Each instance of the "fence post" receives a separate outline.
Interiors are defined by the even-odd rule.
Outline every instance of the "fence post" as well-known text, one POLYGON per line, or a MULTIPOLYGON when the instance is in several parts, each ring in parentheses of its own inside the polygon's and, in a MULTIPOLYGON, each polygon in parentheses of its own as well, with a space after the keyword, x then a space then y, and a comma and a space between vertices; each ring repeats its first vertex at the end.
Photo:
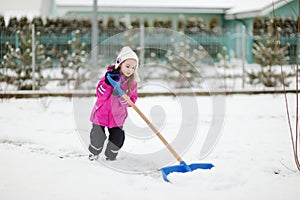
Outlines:
POLYGON ((252 63, 253 61, 253 55, 252 51, 253 47, 254 39, 253 35, 249 35, 248 33, 247 38, 247 59, 248 63, 252 63))
POLYGON ((17 33, 15 35, 15 49, 19 48, 19 37, 17 33))
POLYGON ((223 37, 225 37, 226 45, 228 53, 229 52, 231 52, 232 48, 232 33, 230 32, 225 32, 227 33, 223 34, 223 37))
POLYGON ((32 86, 32 90, 35 90, 35 26, 36 25, 32 24, 32 82, 33 80, 32 86))
POLYGON ((98 14, 97 16, 98 9, 98 5, 97 0, 94 0, 93 3, 93 7, 92 24, 92 39, 91 43, 92 55, 92 64, 93 68, 96 68, 97 66, 99 49, 98 44, 99 33, 98 26, 98 14))
POLYGON ((246 53, 247 49, 245 48, 247 48, 246 43, 246 29, 245 25, 242 25, 242 88, 246 87, 245 86, 245 65, 246 53))
POLYGON ((143 66, 144 64, 144 55, 145 51, 144 53, 145 43, 145 31, 144 24, 144 20, 142 20, 142 23, 140 25, 140 65, 143 66))

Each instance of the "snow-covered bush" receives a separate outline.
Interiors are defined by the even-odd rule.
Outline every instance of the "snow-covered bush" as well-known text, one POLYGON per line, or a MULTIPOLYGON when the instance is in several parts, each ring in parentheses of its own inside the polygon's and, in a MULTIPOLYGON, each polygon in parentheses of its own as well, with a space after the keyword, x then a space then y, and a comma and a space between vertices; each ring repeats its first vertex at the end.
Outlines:
POLYGON ((70 81, 76 80, 74 87, 76 89, 78 88, 81 83, 85 80, 86 75, 88 72, 88 54, 86 50, 87 46, 86 43, 82 43, 80 37, 81 39, 81 34, 79 30, 78 29, 75 33, 74 38, 68 42, 68 49, 64 50, 62 54, 60 52, 56 55, 58 59, 59 65, 63 78, 60 83, 62 85, 68 85, 69 87, 70 81))
MULTIPOLYGON (((277 36, 277 32, 279 35, 280 29, 274 31, 274 24, 270 23, 268 26, 268 31, 265 33, 262 32, 262 36, 256 38, 256 42, 254 43, 253 48, 254 61, 261 66, 260 71, 254 71, 248 72, 249 82, 251 84, 262 84, 267 87, 275 87, 281 84, 285 84, 287 87, 290 83, 286 81, 284 83, 281 77, 281 73, 278 73, 275 67, 281 65, 288 64, 289 59, 288 52, 289 43, 282 47, 280 45, 279 36, 277 36)), ((283 72, 285 77, 292 76, 293 74, 283 72)))
POLYGON ((216 65, 219 69, 220 74, 221 74, 224 79, 224 87, 226 88, 231 87, 229 88, 234 88, 235 86, 235 81, 237 74, 234 73, 234 69, 237 68, 236 64, 230 61, 234 58, 234 53, 232 52, 228 52, 228 51, 226 47, 223 47, 221 53, 220 51, 217 55, 218 61, 216 64, 216 65), (230 79, 230 78, 234 80, 233 82, 229 83, 228 79, 230 79))
POLYGON ((167 49, 161 49, 151 50, 150 57, 146 60, 147 65, 151 65, 151 67, 144 68, 143 72, 144 76, 144 80, 155 80, 160 79, 171 85, 176 88, 188 88, 193 87, 200 88, 203 81, 203 78, 201 74, 201 70, 206 67, 211 60, 207 61, 207 53, 202 46, 198 44, 193 42, 186 36, 183 35, 179 37, 170 37, 170 42, 171 46, 168 46, 167 49))
MULTIPOLYGON (((42 70, 51 66, 51 59, 46 57, 45 53, 45 49, 43 45, 36 39, 35 39, 34 44, 35 50, 34 54, 35 58, 35 69, 33 73, 33 67, 32 58, 33 54, 32 47, 32 38, 31 33, 28 28, 28 31, 23 32, 19 31, 17 33, 19 44, 17 47, 13 47, 9 42, 6 43, 7 51, 3 58, 2 65, 5 70, 4 74, 5 78, 6 84, 10 84, 15 86, 17 90, 30 90, 34 88, 38 89, 47 84, 48 81, 47 78, 42 75, 42 70)), ((41 33, 37 32, 36 37, 41 33)))

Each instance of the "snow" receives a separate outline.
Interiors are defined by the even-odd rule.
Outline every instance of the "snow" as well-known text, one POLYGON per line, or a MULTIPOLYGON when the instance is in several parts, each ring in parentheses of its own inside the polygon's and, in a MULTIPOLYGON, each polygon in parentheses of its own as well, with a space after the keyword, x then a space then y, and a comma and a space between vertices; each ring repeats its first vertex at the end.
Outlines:
MULTIPOLYGON (((240 13, 241 12, 255 11, 263 9, 267 6, 271 6, 273 2, 275 3, 281 1, 279 0, 242 0, 238 1, 234 0, 216 0, 212 1, 208 0, 192 0, 188 1, 176 0, 163 0, 165 1, 157 0, 145 1, 131 0, 123 1, 119 0, 111 1, 102 0, 97 2, 101 6, 117 6, 142 7, 162 7, 185 8, 223 8, 228 9, 228 14, 240 13)), ((57 0, 56 3, 58 5, 77 5, 84 6, 88 5, 91 6, 93 1, 87 0, 57 0)))
MULTIPOLYGON (((142 1, 132 0, 122 1, 118 0, 114 1, 109 1, 106 0, 102 1, 98 1, 99 6, 118 6, 123 5, 121 6, 144 7, 196 7, 205 7, 210 8, 214 7, 219 8, 219 7, 224 8, 228 8, 229 5, 232 5, 233 1, 231 0, 226 5, 224 0, 218 0, 214 1, 204 0, 199 1, 195 0, 191 0, 187 2, 186 2, 179 0, 172 1, 170 0, 161 1, 157 0, 147 1, 142 1)), ((58 5, 92 5, 93 2, 88 0, 78 0, 74 1, 66 0, 60 0, 56 1, 57 6, 58 5)))
MULTIPOLYGON (((163 156, 158 155, 157 160, 149 155, 164 149, 163 144, 155 136, 151 136, 150 131, 146 131, 146 126, 131 108, 128 117, 139 134, 129 127, 124 146, 115 162, 104 161, 102 155, 99 162, 90 162, 87 157, 88 153, 86 147, 88 141, 90 124, 87 117, 95 98, 86 98, 74 99, 59 97, 48 97, 37 99, 1 99, 0 106, 0 199, 10 200, 15 199, 41 199, 45 200, 86 199, 193 199, 279 199, 299 199, 300 193, 299 187, 300 181, 300 175, 297 171, 293 160, 292 151, 283 95, 266 95, 234 95, 225 97, 226 106, 225 121, 222 127, 221 136, 214 149, 205 158, 199 159, 200 152, 206 135, 210 127, 214 112, 212 108, 212 97, 183 97, 183 100, 178 97, 168 97, 160 96, 139 98, 137 105, 153 122, 170 143, 175 138, 173 134, 180 135, 179 131, 191 126, 196 122, 196 135, 184 151, 180 151, 181 156, 188 164, 209 162, 216 166, 210 170, 198 170, 187 173, 173 173, 168 176, 172 183, 164 182, 160 173, 157 169, 162 165, 163 156), (182 102, 192 101, 197 102, 199 115, 184 116, 190 120, 183 119, 182 114, 185 108, 182 102)), ((289 94, 288 98, 292 116, 292 122, 295 121, 294 111, 295 94, 289 94)), ((172 164, 178 164, 174 158, 172 164)))

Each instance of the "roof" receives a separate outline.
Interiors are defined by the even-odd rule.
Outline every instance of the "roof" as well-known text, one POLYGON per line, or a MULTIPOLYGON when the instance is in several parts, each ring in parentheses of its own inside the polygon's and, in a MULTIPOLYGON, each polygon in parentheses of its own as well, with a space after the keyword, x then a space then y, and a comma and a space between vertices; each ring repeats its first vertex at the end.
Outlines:
MULTIPOLYGON (((179 0, 163 0, 165 1, 157 0, 142 0, 144 1, 138 0, 112 0, 114 1, 108 0, 98 0, 98 5, 101 6, 115 6, 136 7, 172 7, 183 8, 192 7, 197 8, 195 7, 208 8, 230 8, 231 4, 232 3, 227 3, 230 2, 234 2, 234 0, 213 0, 215 1, 209 0, 191 0, 187 1, 179 0)), ((86 6, 86 5, 90 6, 93 4, 93 0, 56 0, 56 4, 59 5, 77 5, 86 6)))
MULTIPOLYGON (((270 12, 273 8, 273 1, 275 6, 275 9, 288 3, 293 0, 187 0, 189 1, 181 0, 142 0, 98 0, 98 5, 100 10, 118 11, 145 12, 168 12, 181 11, 186 13, 193 12, 216 13, 221 13, 225 14, 227 19, 239 18, 252 17, 259 15, 263 15, 270 12)), ((56 0, 56 5, 59 7, 71 6, 76 7, 91 7, 93 3, 93 0, 56 0)))
MULTIPOLYGON (((203 13, 224 14, 226 19, 239 19, 265 15, 271 12, 273 8, 273 1, 275 9, 294 1, 292 0, 162 0, 98 0, 98 7, 99 11, 120 12, 126 12, 163 13, 203 13)), ((30 0, 19 3, 17 0, 9 0, 11 1, 0 0, 3 5, 0 10, 0 13, 4 15, 7 18, 11 16, 20 16, 24 15, 31 16, 41 15, 47 16, 50 12, 51 8, 50 4, 54 2, 57 9, 62 8, 63 10, 74 9, 74 11, 90 11, 93 4, 93 0, 30 0)))
MULTIPOLYGON (((200 0, 200 2, 195 0, 184 1, 180 0, 163 0, 165 1, 157 0, 151 0, 153 1, 146 0, 140 1, 142 0, 115 0, 111 1, 107 0, 98 0, 98 11, 121 12, 129 12, 164 13, 178 12, 187 13, 219 13, 223 14, 226 10, 230 9, 230 3, 225 4, 217 3, 225 0, 217 0, 213 1, 209 0, 200 0)), ((90 10, 90 8, 93 4, 93 0, 56 0, 56 7, 73 7, 76 11, 80 7, 81 10, 90 10)), ((234 0, 227 0, 230 1, 234 0)))
POLYGON ((40 14, 41 1, 39 0, 30 0, 26 1, 26 3, 18 1, 19 0, 11 0, 7 1, 3 0, 0 0, 0 6, 1 4, 0 10, 0 14, 6 17, 7 19, 11 17, 17 17, 26 16, 31 19, 35 16, 39 16, 40 14))
POLYGON ((30 20, 31 20, 35 17, 41 16, 44 17, 48 16, 50 12, 48 11, 48 7, 50 7, 50 1, 48 0, 25 0, 27 1, 12 0, 6 1, 8 0, 0 0, 0 15, 4 15, 5 23, 8 24, 10 18, 15 17, 20 18, 25 16, 30 20))
POLYGON ((268 14, 273 11, 273 7, 275 10, 293 1, 294 0, 243 0, 239 1, 236 1, 236 2, 235 6, 230 9, 226 12, 226 19, 233 19, 238 18, 236 19, 245 18, 249 18, 257 16, 263 16, 268 14))

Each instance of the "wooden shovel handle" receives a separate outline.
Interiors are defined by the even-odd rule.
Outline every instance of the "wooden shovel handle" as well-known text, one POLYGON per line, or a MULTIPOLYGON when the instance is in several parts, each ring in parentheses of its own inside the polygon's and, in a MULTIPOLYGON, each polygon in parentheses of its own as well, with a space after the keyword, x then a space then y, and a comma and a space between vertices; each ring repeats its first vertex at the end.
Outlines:
POLYGON ((122 96, 122 97, 140 116, 152 130, 159 138, 164 144, 172 154, 177 160, 178 162, 182 162, 183 160, 181 158, 175 151, 161 134, 148 119, 140 110, 131 100, 125 93, 122 96))

